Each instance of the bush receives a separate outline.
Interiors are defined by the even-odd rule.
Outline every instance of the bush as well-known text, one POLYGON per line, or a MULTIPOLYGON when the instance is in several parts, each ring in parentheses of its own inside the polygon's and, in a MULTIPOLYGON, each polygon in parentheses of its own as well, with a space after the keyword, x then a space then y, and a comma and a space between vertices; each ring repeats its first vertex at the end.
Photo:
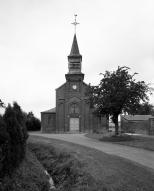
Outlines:
POLYGON ((0 118, 0 144, 0 151, 2 159, 0 165, 1 170, 0 171, 0 178, 3 178, 6 174, 11 175, 17 166, 18 167, 21 162, 25 156, 26 146, 26 141, 28 137, 27 130, 26 132, 25 119, 23 113, 19 105, 15 102, 13 105, 13 107, 9 104, 5 111, 4 116, 0 118))
POLYGON ((6 158, 6 157, 9 153, 10 145, 9 146, 10 138, 10 137, 6 129, 6 125, 1 115, 0 117, 0 178, 3 177, 4 169, 4 165, 6 158))
POLYGON ((33 113, 31 112, 28 113, 26 119, 27 117, 26 122, 26 126, 28 131, 39 131, 41 128, 41 123, 39 119, 35 117, 33 113))

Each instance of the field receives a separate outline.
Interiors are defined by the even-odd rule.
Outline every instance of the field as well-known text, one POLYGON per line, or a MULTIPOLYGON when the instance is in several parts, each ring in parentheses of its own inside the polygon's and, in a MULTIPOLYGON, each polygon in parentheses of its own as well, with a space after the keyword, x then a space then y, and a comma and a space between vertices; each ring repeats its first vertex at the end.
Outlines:
POLYGON ((48 171, 52 176, 55 182, 56 190, 69 191, 75 191, 79 190, 88 191, 137 191, 154 191, 154 172, 140 165, 134 163, 128 160, 118 157, 106 154, 97 150, 62 141, 34 136, 30 136, 28 145, 30 150, 35 153, 38 159, 48 171))

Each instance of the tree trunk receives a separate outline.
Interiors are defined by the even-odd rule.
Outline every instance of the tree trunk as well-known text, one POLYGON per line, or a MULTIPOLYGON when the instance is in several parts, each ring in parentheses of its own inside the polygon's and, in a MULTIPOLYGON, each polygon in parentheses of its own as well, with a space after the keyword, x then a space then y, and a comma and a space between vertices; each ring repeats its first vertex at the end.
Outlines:
POLYGON ((118 115, 117 115, 115 116, 114 117, 115 129, 115 135, 118 135, 119 133, 119 128, 118 119, 118 115))

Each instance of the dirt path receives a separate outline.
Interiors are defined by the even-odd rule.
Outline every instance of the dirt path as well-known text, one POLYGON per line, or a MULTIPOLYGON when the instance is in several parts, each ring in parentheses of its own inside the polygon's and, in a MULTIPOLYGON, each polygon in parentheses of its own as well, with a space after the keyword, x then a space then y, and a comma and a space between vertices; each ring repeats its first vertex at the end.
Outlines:
POLYGON ((84 134, 46 134, 36 133, 32 133, 30 134, 35 135, 49 138, 61 140, 85 146, 96 149, 103 152, 114 155, 122 157, 138 163, 145 166, 153 169, 154 171, 154 152, 142 149, 135 148, 121 145, 118 145, 110 143, 106 143, 95 140, 84 136, 84 134))

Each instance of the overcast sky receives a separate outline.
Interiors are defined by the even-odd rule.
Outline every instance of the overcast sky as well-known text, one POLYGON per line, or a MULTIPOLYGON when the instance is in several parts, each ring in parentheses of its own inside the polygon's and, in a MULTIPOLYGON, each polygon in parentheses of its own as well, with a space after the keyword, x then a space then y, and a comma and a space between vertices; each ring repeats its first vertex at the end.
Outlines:
MULTIPOLYGON (((85 83, 98 84, 100 79, 99 73, 103 73, 107 70, 116 70, 118 66, 126 66, 130 67, 132 72, 139 72, 137 79, 145 81, 154 85, 154 0, 73 0, 0 0, 0 92, 0 97, 6 104, 17 101, 26 112, 32 111, 40 118, 40 112, 51 108, 55 106, 55 89, 65 82, 65 75, 68 71, 68 62, 67 57, 70 53, 74 32, 74 28, 71 24, 74 20, 74 14, 78 14, 77 20, 80 24, 77 27, 77 38, 80 51, 83 57, 82 67, 82 71, 85 75, 85 83)), ((150 102, 154 104, 154 96, 151 96, 150 102)))

